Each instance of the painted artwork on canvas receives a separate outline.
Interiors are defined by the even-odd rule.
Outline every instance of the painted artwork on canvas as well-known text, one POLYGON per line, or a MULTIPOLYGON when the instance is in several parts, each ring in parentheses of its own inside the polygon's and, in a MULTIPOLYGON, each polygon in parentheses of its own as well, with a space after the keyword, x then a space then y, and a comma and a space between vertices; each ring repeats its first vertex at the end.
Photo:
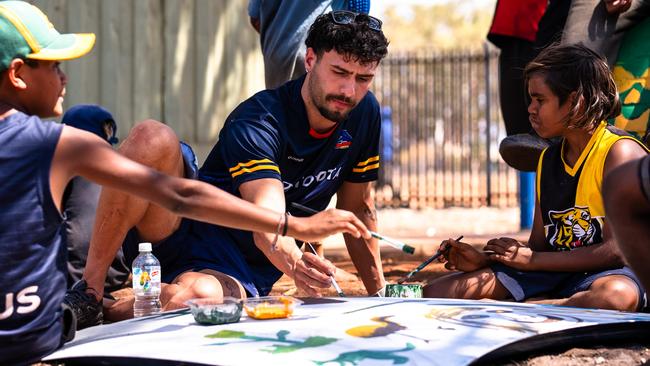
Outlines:
POLYGON ((308 300, 296 310, 290 319, 256 320, 243 316, 238 323, 206 326, 197 324, 188 310, 178 311, 91 328, 79 332, 76 339, 46 360, 84 359, 99 360, 106 364, 124 362, 130 358, 140 358, 202 364, 233 365, 272 364, 349 366, 374 364, 397 365, 418 364, 441 365, 466 365, 544 346, 582 337, 600 337, 605 340, 610 334, 631 335, 644 331, 650 324, 650 314, 631 313, 505 302, 439 299, 348 298, 308 300))

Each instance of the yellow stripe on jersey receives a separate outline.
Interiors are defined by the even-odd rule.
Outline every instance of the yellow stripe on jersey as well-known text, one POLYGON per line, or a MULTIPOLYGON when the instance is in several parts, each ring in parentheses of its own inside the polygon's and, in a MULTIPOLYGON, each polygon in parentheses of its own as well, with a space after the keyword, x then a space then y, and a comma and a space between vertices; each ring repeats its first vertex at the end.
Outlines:
POLYGON ((277 166, 273 165, 259 165, 252 168, 242 168, 236 172, 231 174, 233 178, 245 173, 249 173, 254 172, 260 170, 272 170, 277 172, 280 173, 279 169, 277 166))
POLYGON ((240 163, 233 167, 229 169, 229 172, 233 172, 243 167, 248 167, 255 164, 262 163, 271 163, 273 164, 274 162, 268 159, 263 159, 259 160, 251 160, 245 163, 240 163))
POLYGON ((362 168, 354 168, 353 167, 352 172, 357 173, 361 173, 365 172, 369 170, 378 169, 380 165, 381 164, 377 163, 375 164, 366 166, 362 168))
POLYGON ((355 166, 359 167, 363 167, 369 164, 370 163, 374 162, 379 161, 379 155, 372 157, 366 160, 366 161, 360 162, 355 166))

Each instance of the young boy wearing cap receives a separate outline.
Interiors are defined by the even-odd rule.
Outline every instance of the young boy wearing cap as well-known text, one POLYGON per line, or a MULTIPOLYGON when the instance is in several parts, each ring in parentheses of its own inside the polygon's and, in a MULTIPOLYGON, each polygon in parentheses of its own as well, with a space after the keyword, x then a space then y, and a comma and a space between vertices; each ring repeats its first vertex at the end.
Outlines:
MULTIPOLYGON (((67 265, 68 269, 67 283, 69 287, 81 279, 86 264, 88 251, 98 203, 101 190, 101 186, 79 176, 73 178, 68 184, 64 191, 62 205, 66 219, 64 224, 65 232, 65 240, 68 253, 67 265)), ((79 104, 68 109, 63 116, 61 122, 66 125, 93 133, 112 145, 117 144, 117 124, 112 114, 101 106, 90 104, 79 104)), ((104 298, 111 298, 110 293, 122 288, 128 279, 131 265, 125 262, 123 252, 120 250, 111 264, 105 282, 104 298)))
MULTIPOLYGON (((67 78, 59 67, 59 61, 80 57, 90 51, 95 41, 94 34, 59 34, 39 9, 23 1, 3 1, 0 5, 0 180, 0 298, 0 364, 25 364, 37 361, 62 345, 64 328, 62 302, 66 287, 65 247, 62 243, 62 228, 61 203, 64 189, 72 177, 81 175, 97 183, 129 192, 153 201, 177 214, 219 224, 260 232, 275 232, 285 230, 291 235, 306 240, 317 240, 334 233, 344 231, 356 236, 370 237, 363 224, 350 212, 332 210, 307 218, 287 218, 282 214, 256 206, 199 181, 170 177, 125 158, 94 134, 40 119, 61 114, 67 78)), ((170 130, 168 135, 151 137, 155 139, 176 138, 170 130)), ((179 154, 167 159, 182 159, 179 154)))

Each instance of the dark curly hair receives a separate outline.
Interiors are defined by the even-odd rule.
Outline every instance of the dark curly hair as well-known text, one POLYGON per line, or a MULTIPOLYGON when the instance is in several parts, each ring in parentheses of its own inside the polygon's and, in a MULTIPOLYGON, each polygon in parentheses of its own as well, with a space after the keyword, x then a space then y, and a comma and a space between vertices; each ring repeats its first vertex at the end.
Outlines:
POLYGON ((342 55, 347 60, 357 61, 364 65, 374 63, 379 63, 387 54, 388 41, 382 31, 372 30, 368 25, 369 17, 364 14, 357 15, 355 21, 349 24, 339 24, 335 23, 330 13, 326 13, 319 16, 311 26, 305 43, 308 48, 312 48, 318 57, 322 56, 324 52, 328 52, 333 50, 342 55))
POLYGON ((543 76, 547 85, 558 98, 560 106, 564 104, 572 92, 576 92, 577 97, 573 101, 569 112, 564 122, 566 127, 591 129, 596 127, 600 121, 616 117, 621 111, 621 105, 615 83, 607 63, 602 56, 581 44, 565 45, 555 43, 545 49, 532 61, 525 67, 524 74, 527 86, 531 77, 539 75, 543 76))

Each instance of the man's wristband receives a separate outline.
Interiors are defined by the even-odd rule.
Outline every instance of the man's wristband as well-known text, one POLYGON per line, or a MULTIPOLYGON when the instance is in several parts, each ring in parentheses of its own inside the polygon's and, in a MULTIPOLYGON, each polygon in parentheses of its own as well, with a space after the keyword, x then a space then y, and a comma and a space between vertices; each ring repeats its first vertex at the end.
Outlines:
POLYGON ((288 227, 288 216, 289 216, 287 212, 285 212, 284 215, 284 224, 282 232, 282 236, 286 236, 287 235, 288 227))

